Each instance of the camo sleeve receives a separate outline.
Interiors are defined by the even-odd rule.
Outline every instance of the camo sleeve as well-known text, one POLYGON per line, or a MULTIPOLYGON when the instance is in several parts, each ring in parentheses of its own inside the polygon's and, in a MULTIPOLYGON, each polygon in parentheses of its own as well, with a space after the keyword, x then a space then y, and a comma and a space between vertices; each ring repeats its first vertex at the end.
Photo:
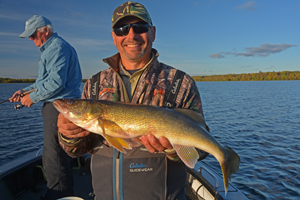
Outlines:
POLYGON ((200 96, 200 93, 197 86, 195 82, 190 76, 186 74, 181 86, 180 91, 179 90, 177 101, 181 101, 177 103, 179 104, 181 108, 190 109, 195 111, 199 113, 203 116, 203 111, 202 104, 200 96))

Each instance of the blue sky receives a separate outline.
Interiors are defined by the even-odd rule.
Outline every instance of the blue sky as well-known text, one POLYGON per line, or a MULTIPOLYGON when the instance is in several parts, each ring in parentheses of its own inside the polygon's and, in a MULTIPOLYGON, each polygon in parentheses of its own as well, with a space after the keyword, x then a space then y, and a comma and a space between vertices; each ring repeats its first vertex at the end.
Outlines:
MULTIPOLYGON (((141 0, 136 1, 145 5, 156 28, 156 39, 153 46, 160 54, 159 61, 180 69, 191 75, 200 75, 254 73, 272 71, 300 71, 300 27, 299 23, 300 15, 300 0, 260 0, 254 1, 238 0, 141 0)), ((19 78, 36 78, 40 53, 39 49, 27 38, 23 39, 18 36, 24 31, 25 21, 35 14, 47 17, 52 23, 56 32, 72 45, 77 50, 84 78, 89 78, 94 74, 109 67, 101 60, 118 52, 113 43, 111 35, 111 18, 113 10, 125 1, 113 0, 108 1, 100 0, 53 0, 49 1, 35 0, 0 0, 0 77, 19 78)))

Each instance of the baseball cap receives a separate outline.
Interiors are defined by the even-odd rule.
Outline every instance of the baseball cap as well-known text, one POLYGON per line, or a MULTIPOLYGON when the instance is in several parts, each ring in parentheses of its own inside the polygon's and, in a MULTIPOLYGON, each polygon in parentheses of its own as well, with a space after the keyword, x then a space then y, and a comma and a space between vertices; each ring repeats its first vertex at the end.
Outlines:
POLYGON ((112 18, 112 29, 118 21, 123 18, 129 16, 133 16, 139 18, 148 23, 152 23, 152 21, 148 12, 144 6, 142 4, 131 1, 127 1, 116 8, 113 13, 112 18))
POLYGON ((25 31, 18 37, 25 38, 31 36, 36 30, 38 28, 43 27, 49 24, 51 24, 51 21, 48 19, 40 15, 34 15, 34 16, 27 20, 25 24, 25 31))

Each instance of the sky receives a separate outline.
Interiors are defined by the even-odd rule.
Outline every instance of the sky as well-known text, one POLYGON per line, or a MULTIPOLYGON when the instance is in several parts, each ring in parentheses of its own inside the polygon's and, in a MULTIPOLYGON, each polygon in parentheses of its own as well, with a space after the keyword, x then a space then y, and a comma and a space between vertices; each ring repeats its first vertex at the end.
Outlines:
MULTIPOLYGON (((255 1, 241 0, 141 0, 136 1, 143 4, 149 12, 156 30, 156 38, 152 46, 159 51, 159 61, 184 71, 192 76, 207 75, 230 74, 289 71, 300 71, 300 0, 259 0, 255 1)), ((109 67, 101 60, 118 53, 111 36, 111 19, 114 9, 126 1, 112 0, 51 0, 46 1, 40 0, 0 0, 0 77, 17 78, 37 78, 38 63, 41 53, 38 47, 28 38, 23 39, 18 36, 24 31, 26 20, 35 15, 42 15, 48 18, 52 23, 56 32, 74 47, 78 55, 82 71, 83 78, 89 78, 94 74, 109 67)))

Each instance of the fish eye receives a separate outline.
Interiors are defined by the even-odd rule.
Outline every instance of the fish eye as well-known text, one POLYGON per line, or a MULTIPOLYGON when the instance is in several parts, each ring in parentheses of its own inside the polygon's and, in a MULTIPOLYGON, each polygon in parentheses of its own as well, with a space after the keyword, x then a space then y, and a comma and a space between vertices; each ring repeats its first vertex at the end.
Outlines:
POLYGON ((72 105, 74 102, 75 101, 71 99, 67 101, 68 106, 69 105, 72 105))

